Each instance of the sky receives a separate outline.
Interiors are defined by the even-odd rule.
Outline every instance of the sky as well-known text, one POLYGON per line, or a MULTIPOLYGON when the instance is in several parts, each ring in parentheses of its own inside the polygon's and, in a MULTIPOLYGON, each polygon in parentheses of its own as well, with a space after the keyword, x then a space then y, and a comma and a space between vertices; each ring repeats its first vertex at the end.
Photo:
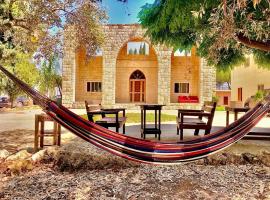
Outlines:
POLYGON ((119 2, 116 0, 103 0, 103 3, 102 3, 107 11, 109 16, 109 23, 112 24, 125 24, 138 23, 138 19, 137 16, 139 12, 141 9, 141 7, 147 3, 154 3, 155 0, 128 0, 128 3, 125 3, 119 2))

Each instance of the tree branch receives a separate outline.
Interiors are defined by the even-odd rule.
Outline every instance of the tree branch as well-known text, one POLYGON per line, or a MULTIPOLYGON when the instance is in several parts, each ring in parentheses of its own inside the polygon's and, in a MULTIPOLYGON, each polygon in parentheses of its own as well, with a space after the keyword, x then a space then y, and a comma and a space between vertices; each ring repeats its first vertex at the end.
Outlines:
POLYGON ((252 40, 246 37, 242 34, 238 34, 236 35, 237 41, 238 41, 243 44, 249 47, 258 49, 263 51, 270 52, 270 41, 268 40, 267 42, 263 42, 254 40, 252 40))

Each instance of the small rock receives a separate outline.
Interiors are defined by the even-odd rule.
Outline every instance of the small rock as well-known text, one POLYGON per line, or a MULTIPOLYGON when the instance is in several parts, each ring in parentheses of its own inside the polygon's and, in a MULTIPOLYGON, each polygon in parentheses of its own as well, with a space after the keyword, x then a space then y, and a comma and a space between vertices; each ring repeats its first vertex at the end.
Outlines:
POLYGON ((45 157, 47 153, 47 152, 46 148, 45 150, 38 151, 37 153, 33 154, 31 158, 33 162, 38 162, 42 161, 45 157))
POLYGON ((244 160, 249 163, 252 164, 258 163, 259 162, 258 157, 257 157, 254 155, 250 153, 244 153, 242 154, 243 160, 244 160))
POLYGON ((4 149, 2 150, 0 150, 0 160, 3 160, 7 158, 11 153, 8 151, 4 149))
POLYGON ((261 156, 260 154, 260 159, 263 164, 268 167, 270 167, 270 153, 268 152, 263 152, 261 156))
POLYGON ((22 150, 20 151, 15 154, 8 157, 7 158, 6 160, 8 161, 19 160, 23 160, 28 158, 31 157, 31 154, 29 153, 25 150, 22 150))

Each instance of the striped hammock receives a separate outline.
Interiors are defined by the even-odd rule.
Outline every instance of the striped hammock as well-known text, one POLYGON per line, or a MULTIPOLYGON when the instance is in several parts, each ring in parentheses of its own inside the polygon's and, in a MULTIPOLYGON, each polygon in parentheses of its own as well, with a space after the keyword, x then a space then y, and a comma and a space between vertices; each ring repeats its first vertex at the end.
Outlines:
POLYGON ((6 75, 34 100, 47 114, 64 127, 79 137, 90 143, 115 155, 134 161, 151 164, 177 164, 184 162, 193 161, 217 152, 235 143, 245 136, 268 112, 270 109, 270 96, 268 96, 236 121, 223 129, 217 132, 195 139, 173 143, 157 142, 135 138, 120 134, 102 127, 86 120, 72 112, 63 106, 56 103, 29 86, 25 83, 16 77, 0 65, 0 70, 6 75))

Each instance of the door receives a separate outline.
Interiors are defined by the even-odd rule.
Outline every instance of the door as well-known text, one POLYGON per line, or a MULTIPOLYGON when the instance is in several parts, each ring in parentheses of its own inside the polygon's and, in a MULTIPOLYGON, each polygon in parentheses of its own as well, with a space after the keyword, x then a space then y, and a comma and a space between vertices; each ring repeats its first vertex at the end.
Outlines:
POLYGON ((243 93, 242 89, 243 88, 238 88, 238 101, 242 101, 242 91, 243 93))
POLYGON ((223 103, 224 105, 228 105, 228 96, 224 96, 223 103))
POLYGON ((144 74, 141 71, 137 70, 131 75, 130 80, 130 102, 145 102, 145 88, 146 82, 144 74))

